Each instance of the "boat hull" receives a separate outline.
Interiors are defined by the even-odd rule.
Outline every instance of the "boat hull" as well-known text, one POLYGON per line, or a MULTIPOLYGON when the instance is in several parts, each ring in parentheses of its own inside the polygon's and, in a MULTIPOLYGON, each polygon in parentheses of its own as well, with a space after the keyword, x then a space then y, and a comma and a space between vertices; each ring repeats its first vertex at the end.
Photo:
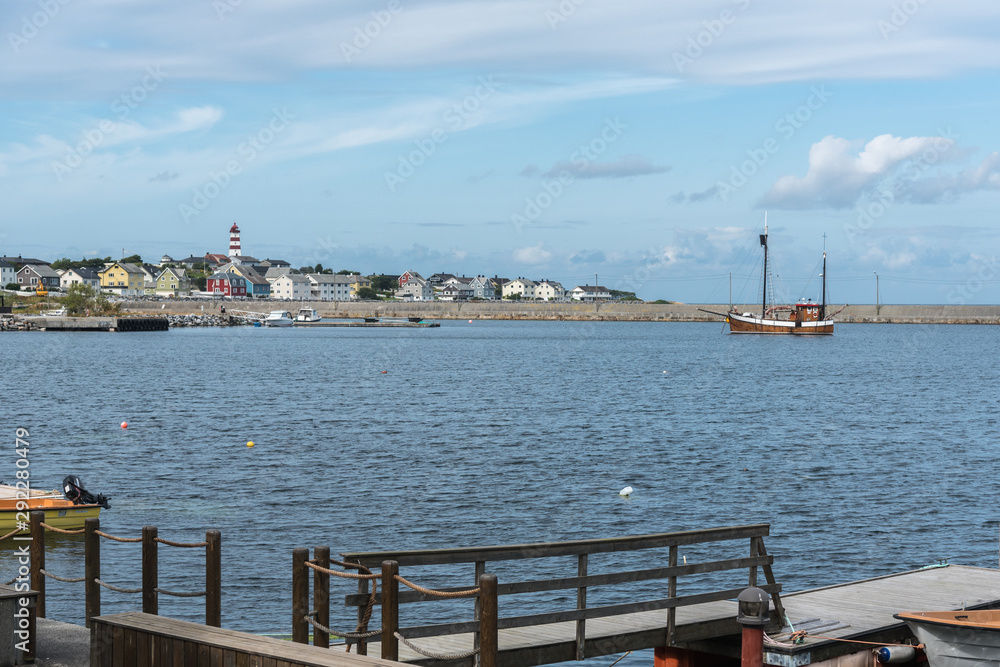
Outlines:
POLYGON ((897 618, 905 621, 920 643, 924 645, 930 667, 968 667, 977 666, 1000 667, 1000 611, 969 611, 965 612, 924 612, 896 614, 897 618), (976 618, 985 619, 981 622, 969 621, 976 618))
MULTIPOLYGON (((89 518, 98 518, 102 508, 98 505, 75 505, 69 504, 65 506, 60 506, 40 508, 29 508, 28 512, 35 511, 44 511, 44 522, 50 526, 65 530, 83 529, 85 520, 89 518)), ((18 516, 19 512, 15 509, 0 509, 0 535, 4 535, 14 530, 18 525, 18 516)), ((23 534, 29 532, 26 528, 19 531, 23 534)), ((24 513, 21 513, 21 523, 23 523, 24 513)))
POLYGON ((811 335, 833 335, 834 320, 824 320, 801 322, 790 320, 780 320, 760 318, 730 313, 727 317, 731 333, 770 334, 811 335))

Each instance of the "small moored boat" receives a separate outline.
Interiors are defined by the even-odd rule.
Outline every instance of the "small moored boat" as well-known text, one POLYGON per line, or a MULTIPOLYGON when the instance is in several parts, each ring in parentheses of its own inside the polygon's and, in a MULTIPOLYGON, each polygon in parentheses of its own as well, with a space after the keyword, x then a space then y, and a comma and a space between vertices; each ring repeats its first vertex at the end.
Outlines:
POLYGON ((298 313, 295 319, 296 322, 317 322, 322 320, 322 318, 315 309, 309 308, 301 308, 298 313))
POLYGON ((967 611, 909 612, 894 614, 895 618, 905 621, 920 643, 924 645, 930 667, 968 667, 972 665, 987 667, 1000 667, 1000 610, 972 610, 967 611))
POLYGON ((95 496, 86 490, 78 477, 69 476, 64 479, 62 494, 57 490, 46 491, 31 489, 0 483, 0 534, 6 534, 20 528, 20 532, 27 532, 30 511, 44 511, 44 523, 65 530, 83 529, 85 518, 98 518, 102 508, 109 509, 109 499, 102 494, 95 496))
POLYGON ((288 311, 276 310, 274 311, 270 311, 266 318, 263 320, 264 326, 271 327, 289 327, 293 325, 293 320, 291 315, 288 311))

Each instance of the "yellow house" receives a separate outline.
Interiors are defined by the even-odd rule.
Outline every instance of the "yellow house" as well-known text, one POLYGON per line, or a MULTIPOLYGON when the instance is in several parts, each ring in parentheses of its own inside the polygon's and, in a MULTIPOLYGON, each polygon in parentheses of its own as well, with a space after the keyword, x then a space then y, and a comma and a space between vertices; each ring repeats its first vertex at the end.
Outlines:
POLYGON ((347 276, 352 280, 350 291, 353 299, 357 299, 357 293, 359 289, 366 287, 371 288, 372 284, 372 280, 360 275, 347 276))
POLYGON ((98 272, 100 280, 101 291, 113 293, 123 296, 140 296, 144 294, 144 274, 140 268, 133 264, 121 262, 114 262, 98 272))
POLYGON ((158 275, 155 291, 156 294, 166 296, 176 296, 180 294, 187 294, 189 290, 186 273, 186 269, 170 268, 166 268, 158 275))

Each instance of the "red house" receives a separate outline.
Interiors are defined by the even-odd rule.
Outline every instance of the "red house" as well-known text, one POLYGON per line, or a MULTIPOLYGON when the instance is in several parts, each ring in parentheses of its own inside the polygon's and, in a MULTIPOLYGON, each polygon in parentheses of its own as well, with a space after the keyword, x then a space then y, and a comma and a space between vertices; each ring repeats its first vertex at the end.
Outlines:
POLYGON ((216 272, 207 279, 206 287, 206 291, 218 296, 237 297, 246 297, 247 294, 246 281, 243 277, 237 274, 225 272, 216 272))

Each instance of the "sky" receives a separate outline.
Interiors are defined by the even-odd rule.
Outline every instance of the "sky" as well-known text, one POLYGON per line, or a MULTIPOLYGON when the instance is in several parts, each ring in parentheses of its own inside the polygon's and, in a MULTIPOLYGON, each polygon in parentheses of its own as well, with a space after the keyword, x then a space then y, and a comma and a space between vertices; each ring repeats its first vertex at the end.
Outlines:
POLYGON ((1000 9, 995 2, 886 1, 694 0, 370 0, 197 0, 5 0, 0 6, 0 253, 53 259, 141 254, 145 260, 227 251, 230 224, 239 224, 245 253, 305 265, 395 274, 408 270, 558 280, 566 286, 597 283, 652 299, 714 303, 757 301, 764 216, 780 299, 819 298, 824 248, 830 301, 906 303, 1000 304, 1000 126, 1000 9))

